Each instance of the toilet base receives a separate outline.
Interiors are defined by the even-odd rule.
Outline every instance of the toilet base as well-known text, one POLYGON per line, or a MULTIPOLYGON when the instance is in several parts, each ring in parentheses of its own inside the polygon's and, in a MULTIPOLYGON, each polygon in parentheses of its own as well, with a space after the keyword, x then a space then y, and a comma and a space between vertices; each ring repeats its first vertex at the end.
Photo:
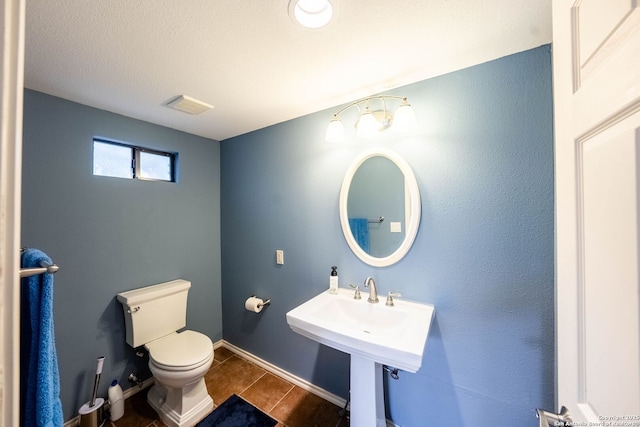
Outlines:
POLYGON ((192 426, 205 417, 213 410, 213 399, 209 396, 204 379, 203 377, 199 380, 192 384, 179 389, 168 388, 162 385, 157 382, 150 390, 147 396, 147 400, 150 405, 158 414, 164 423, 170 427, 181 427, 192 426))

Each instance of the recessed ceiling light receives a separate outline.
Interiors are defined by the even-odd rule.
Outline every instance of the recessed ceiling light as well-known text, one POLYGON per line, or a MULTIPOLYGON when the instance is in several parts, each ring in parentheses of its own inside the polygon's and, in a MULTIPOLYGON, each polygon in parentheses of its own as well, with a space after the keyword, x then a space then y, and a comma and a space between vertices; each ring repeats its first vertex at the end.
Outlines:
POLYGON ((336 9, 334 5, 336 0, 290 0, 288 10, 290 16, 293 21, 307 28, 316 29, 326 26, 334 17, 336 9))

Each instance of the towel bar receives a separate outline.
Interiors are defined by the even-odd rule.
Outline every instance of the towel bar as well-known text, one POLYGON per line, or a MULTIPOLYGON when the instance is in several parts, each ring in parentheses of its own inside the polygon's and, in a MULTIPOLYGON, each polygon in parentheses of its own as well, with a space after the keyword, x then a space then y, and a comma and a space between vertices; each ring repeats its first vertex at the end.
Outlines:
MULTIPOLYGON (((44 273, 50 273, 52 274, 57 272, 60 268, 55 264, 48 264, 43 262, 40 264, 40 268, 20 268, 20 278, 27 277, 44 273)), ((21 254, 25 252, 28 248, 23 246, 20 250, 21 254)))
POLYGON ((20 269, 20 277, 22 278, 40 274, 45 273, 52 273, 50 274, 56 273, 60 268, 55 264, 47 265, 49 264, 41 264, 41 268, 30 268, 20 269))

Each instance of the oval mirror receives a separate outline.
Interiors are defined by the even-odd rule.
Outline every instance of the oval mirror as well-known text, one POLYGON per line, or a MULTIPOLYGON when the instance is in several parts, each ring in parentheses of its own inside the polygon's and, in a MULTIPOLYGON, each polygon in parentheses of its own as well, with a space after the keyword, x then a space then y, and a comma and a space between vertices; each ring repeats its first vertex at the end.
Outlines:
POLYGON ((385 149, 377 149, 363 153, 348 168, 341 188, 339 207, 341 224, 344 236, 353 253, 362 261, 373 266, 382 267, 391 265, 403 258, 412 246, 419 227, 421 212, 421 204, 419 190, 416 179, 408 163, 396 153, 385 149))

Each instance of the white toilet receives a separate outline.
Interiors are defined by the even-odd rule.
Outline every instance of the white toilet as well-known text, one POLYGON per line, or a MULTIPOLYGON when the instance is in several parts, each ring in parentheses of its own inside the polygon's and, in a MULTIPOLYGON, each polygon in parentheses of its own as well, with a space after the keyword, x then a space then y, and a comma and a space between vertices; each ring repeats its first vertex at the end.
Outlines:
POLYGON ((186 312, 188 291, 192 284, 188 281, 180 279, 117 294, 117 299, 123 305, 126 329, 126 341, 131 347, 136 348, 143 345, 149 351, 149 367, 156 381, 146 397, 149 403, 158 413, 163 422, 171 427, 179 427, 192 426, 206 416, 213 408, 213 401, 207 391, 204 376, 211 366, 214 356, 213 345, 209 337, 198 332, 187 330, 176 332, 186 326, 186 312))

